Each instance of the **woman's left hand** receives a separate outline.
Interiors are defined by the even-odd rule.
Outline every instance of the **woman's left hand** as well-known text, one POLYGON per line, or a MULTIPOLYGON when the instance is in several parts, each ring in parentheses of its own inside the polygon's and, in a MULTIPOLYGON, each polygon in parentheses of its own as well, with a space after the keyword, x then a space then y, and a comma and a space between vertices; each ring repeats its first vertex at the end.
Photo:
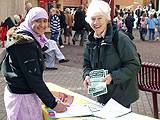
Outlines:
POLYGON ((104 82, 106 82, 107 86, 109 83, 110 85, 112 81, 112 77, 111 74, 109 74, 105 76, 104 78, 104 82))

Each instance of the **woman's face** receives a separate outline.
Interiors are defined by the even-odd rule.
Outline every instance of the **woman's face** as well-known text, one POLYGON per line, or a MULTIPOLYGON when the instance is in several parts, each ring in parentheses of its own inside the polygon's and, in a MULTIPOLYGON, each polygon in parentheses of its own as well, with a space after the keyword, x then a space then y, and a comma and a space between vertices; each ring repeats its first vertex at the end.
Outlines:
POLYGON ((35 20, 32 22, 32 30, 36 33, 40 35, 43 35, 45 33, 48 26, 48 19, 42 18, 35 20))
POLYGON ((104 15, 97 15, 92 17, 91 18, 91 24, 90 25, 95 32, 97 36, 99 36, 105 31, 106 27, 106 26, 108 23, 108 21, 104 15))

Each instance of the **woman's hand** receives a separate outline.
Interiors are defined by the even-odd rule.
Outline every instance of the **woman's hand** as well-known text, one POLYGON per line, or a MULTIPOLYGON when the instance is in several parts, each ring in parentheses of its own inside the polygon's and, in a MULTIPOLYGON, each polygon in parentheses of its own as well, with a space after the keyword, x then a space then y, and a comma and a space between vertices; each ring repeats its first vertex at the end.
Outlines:
POLYGON ((104 82, 106 82, 107 86, 109 83, 110 85, 112 81, 112 77, 111 74, 109 74, 105 76, 104 78, 104 82))
POLYGON ((90 77, 88 76, 86 76, 84 81, 83 82, 84 89, 85 87, 87 89, 90 82, 90 77))
POLYGON ((57 104, 53 110, 54 110, 59 113, 62 112, 68 111, 67 110, 67 106, 69 105, 65 105, 63 102, 59 101, 58 100, 57 104))
POLYGON ((69 105, 66 107, 68 107, 73 103, 74 97, 70 95, 68 95, 64 93, 59 92, 59 96, 60 102, 61 100, 64 104, 69 105))
POLYGON ((68 95, 64 93, 59 92, 59 94, 58 98, 63 102, 67 99, 68 95))

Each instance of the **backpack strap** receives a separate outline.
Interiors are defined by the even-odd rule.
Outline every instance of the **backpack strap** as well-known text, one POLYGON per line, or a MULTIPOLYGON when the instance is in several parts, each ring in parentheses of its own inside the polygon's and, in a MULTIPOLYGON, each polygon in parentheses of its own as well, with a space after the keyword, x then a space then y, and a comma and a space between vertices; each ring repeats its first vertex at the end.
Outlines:
MULTIPOLYGON (((120 30, 114 30, 114 33, 113 33, 113 38, 112 37, 113 45, 116 50, 116 52, 118 53, 118 55, 120 55, 117 46, 118 45, 119 35, 118 35, 120 30)), ((132 43, 134 46, 137 53, 140 63, 140 64, 142 63, 141 56, 137 51, 136 47, 134 43, 132 43)), ((131 39, 131 42, 132 42, 132 39, 129 37, 131 39)), ((125 33, 124 33, 125 34, 125 33)), ((119 57, 120 57, 120 56, 119 57)))
POLYGON ((119 35, 119 31, 116 23, 112 22, 113 34, 113 38, 112 39, 113 45, 116 50, 116 51, 118 54, 119 56, 119 53, 117 47, 118 42, 119 38, 118 33, 119 35))
POLYGON ((119 34, 119 30, 114 30, 113 33, 113 38, 112 38, 114 49, 115 47, 116 51, 118 54, 119 56, 119 52, 117 47, 119 39, 119 35, 117 34, 119 34))

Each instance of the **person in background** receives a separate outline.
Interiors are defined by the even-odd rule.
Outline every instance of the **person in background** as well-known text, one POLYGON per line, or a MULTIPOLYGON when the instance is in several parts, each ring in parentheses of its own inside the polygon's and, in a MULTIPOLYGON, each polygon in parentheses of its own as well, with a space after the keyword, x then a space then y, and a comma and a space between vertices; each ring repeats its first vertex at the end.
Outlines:
POLYGON ((130 107, 131 103, 135 102, 139 97, 137 81, 136 76, 140 69, 140 62, 136 49, 134 45, 127 35, 125 35, 122 31, 118 31, 117 32, 119 39, 117 42, 117 48, 115 48, 113 41, 114 36, 115 38, 115 33, 116 31, 113 31, 113 29, 111 21, 111 17, 110 15, 111 9, 108 3, 101 0, 97 1, 92 1, 89 6, 86 15, 86 20, 90 25, 93 30, 88 36, 88 40, 85 47, 84 48, 84 53, 83 74, 83 84, 86 89, 90 84, 90 78, 89 74, 92 70, 96 70, 101 69, 108 70, 108 74, 104 77, 104 81, 106 84, 108 91, 106 94, 101 95, 97 97, 98 102, 105 104, 112 98, 124 106, 128 108, 130 107))
POLYGON ((128 15, 125 20, 125 24, 127 28, 127 32, 131 34, 132 36, 132 33, 134 25, 135 18, 133 17, 130 10, 128 10, 128 15))
POLYGON ((2 25, 3 26, 7 27, 7 29, 9 29, 15 26, 15 25, 13 21, 10 16, 8 17, 4 20, 4 21, 2 25))
POLYGON ((70 10, 71 9, 67 8, 65 10, 65 19, 67 26, 64 31, 64 42, 65 40, 67 44, 68 43, 69 46, 71 42, 72 30, 73 17, 71 13, 70 14, 70 10))
POLYGON ((55 41, 58 42, 59 40, 61 27, 60 29, 60 20, 58 16, 59 15, 59 11, 55 8, 51 8, 50 11, 50 16, 51 14, 50 21, 50 27, 51 35, 50 39, 55 41))
POLYGON ((124 17, 124 13, 123 9, 120 9, 119 15, 123 18, 124 17))
POLYGON ((19 15, 15 14, 14 17, 15 28, 16 27, 17 27, 23 22, 23 18, 19 15))
POLYGON ((141 5, 138 5, 135 11, 135 13, 138 19, 136 25, 137 30, 140 26, 140 18, 142 15, 142 10, 141 5))
POLYGON ((41 40, 40 43, 42 46, 46 46, 44 47, 42 47, 44 58, 45 56, 45 69, 48 70, 56 70, 58 69, 55 64, 56 64, 56 59, 58 59, 59 63, 64 63, 70 61, 67 59, 65 59, 65 57, 58 47, 57 45, 57 41, 55 41, 59 39, 59 33, 60 33, 58 29, 59 27, 58 28, 59 24, 59 20, 58 22, 59 19, 57 15, 58 14, 58 10, 55 8, 51 8, 51 22, 50 20, 51 24, 51 39, 48 39, 44 36, 45 39, 41 40))
POLYGON ((155 13, 154 12, 150 12, 150 16, 147 18, 147 22, 149 33, 149 41, 155 41, 156 40, 155 37, 155 30, 156 26, 158 23, 157 17, 156 19, 154 16, 155 13))
POLYGON ((83 46, 84 39, 83 35, 84 36, 86 22, 85 24, 85 16, 84 5, 80 5, 78 9, 76 11, 74 15, 74 22, 73 29, 75 32, 75 33, 72 39, 73 45, 75 45, 75 43, 78 39, 80 35, 80 38, 81 36, 80 43, 79 45, 83 46))
POLYGON ((43 55, 44 53, 45 59, 45 69, 48 70, 56 70, 58 69, 55 64, 56 64, 56 59, 58 59, 59 63, 62 63, 69 62, 69 60, 65 58, 65 57, 58 47, 56 42, 53 40, 47 39, 45 43, 45 46, 48 48, 44 51, 43 55))
POLYGON ((158 21, 158 38, 157 38, 159 41, 160 37, 160 13, 158 13, 158 19, 157 17, 158 21))
POLYGON ((60 28, 61 28, 59 40, 59 44, 60 48, 64 48, 62 37, 63 31, 64 33, 64 30, 67 26, 65 20, 64 12, 61 10, 61 4, 57 4, 56 6, 59 11, 59 15, 58 16, 60 20, 60 28))
POLYGON ((25 4, 26 16, 28 14, 29 10, 33 7, 32 4, 33 3, 27 2, 25 4))
POLYGON ((119 15, 116 17, 115 17, 113 21, 114 21, 117 26, 118 30, 122 30, 123 25, 123 21, 121 16, 119 15))
POLYGON ((3 72, 2 72, 7 82, 6 81, 7 85, 5 88, 4 95, 5 109, 6 107, 7 116, 8 120, 43 120, 41 101, 48 107, 56 111, 57 112, 63 112, 67 110, 67 105, 64 104, 54 97, 47 87, 43 79, 44 61, 41 47, 44 48, 43 44, 41 44, 41 40, 45 39, 44 33, 46 30, 48 26, 48 14, 43 8, 37 7, 30 9, 24 21, 20 24, 19 28, 15 31, 14 36, 10 35, 11 39, 15 42, 6 48, 8 54, 3 62, 3 72))
POLYGON ((25 4, 26 16, 28 14, 29 10, 33 7, 32 4, 33 3, 27 2, 25 4))
POLYGON ((143 42, 144 41, 146 40, 147 30, 147 16, 146 12, 144 12, 141 17, 140 20, 140 38, 143 42))

